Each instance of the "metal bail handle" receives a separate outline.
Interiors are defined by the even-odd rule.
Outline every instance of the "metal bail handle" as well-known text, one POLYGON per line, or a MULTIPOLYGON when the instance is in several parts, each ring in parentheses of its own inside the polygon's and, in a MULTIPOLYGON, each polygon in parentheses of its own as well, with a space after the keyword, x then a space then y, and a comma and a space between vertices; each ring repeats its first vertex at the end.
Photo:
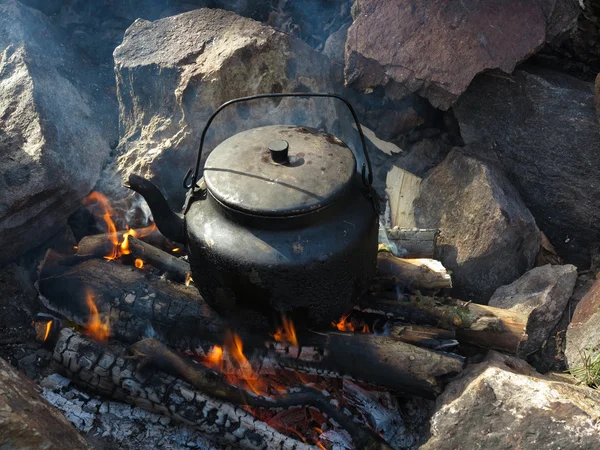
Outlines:
POLYGON ((225 108, 233 104, 252 100, 269 98, 290 97, 317 97, 334 98, 340 100, 347 106, 351 113, 355 122, 360 138, 365 162, 362 167, 361 173, 364 184, 370 189, 373 181, 373 175, 371 163, 369 156, 367 152, 365 138, 356 113, 350 103, 344 98, 336 94, 322 93, 274 93, 270 94, 260 94, 231 100, 223 104, 210 116, 202 132, 195 169, 191 167, 186 174, 183 181, 183 185, 185 189, 189 189, 196 185, 201 162, 202 153, 205 139, 207 132, 211 124, 218 114, 225 108), (189 180, 192 173, 193 171, 193 177, 189 180))

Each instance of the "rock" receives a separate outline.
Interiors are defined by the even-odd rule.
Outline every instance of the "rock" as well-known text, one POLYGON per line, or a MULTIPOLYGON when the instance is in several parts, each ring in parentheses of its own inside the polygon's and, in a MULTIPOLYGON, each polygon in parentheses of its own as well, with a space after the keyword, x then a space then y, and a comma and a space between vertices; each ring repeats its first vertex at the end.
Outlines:
MULTIPOLYGON (((123 42, 114 53, 120 111, 121 136, 115 165, 120 176, 126 179, 131 172, 152 178, 161 186, 174 205, 181 206, 185 192, 181 185, 182 179, 188 168, 195 163, 201 131, 210 115, 224 102, 234 98, 260 93, 283 92, 325 92, 333 90, 333 81, 339 76, 327 58, 304 43, 263 24, 223 10, 201 9, 152 22, 138 20, 127 30, 123 42)), ((224 138, 246 129, 267 124, 285 123, 332 128, 339 101, 324 99, 312 100, 278 99, 257 101, 235 105, 226 109, 215 121, 209 134, 207 150, 224 138)))
POLYGON ((499 287, 494 293, 488 304, 492 306, 512 310, 528 316, 528 324, 527 328, 528 340, 521 350, 522 354, 527 355, 537 350, 544 342, 560 319, 571 296, 577 279, 577 268, 572 265, 548 265, 536 267, 527 272, 520 278, 509 285, 499 287))
POLYGON ((412 173, 422 178, 426 177, 431 169, 435 167, 443 161, 450 151, 450 147, 438 139, 425 139, 415 143, 407 154, 400 157, 395 164, 412 173))
POLYGON ((592 225, 600 222, 600 166, 597 160, 597 152, 600 145, 600 131, 594 110, 592 84, 553 71, 528 69, 516 71, 513 76, 498 76, 491 74, 478 77, 454 108, 465 143, 480 141, 494 142, 493 146, 478 146, 481 156, 496 158, 520 193, 525 203, 529 207, 541 228, 566 262, 585 267, 590 261, 589 251, 595 243, 600 242, 600 228, 592 225))
POLYGON ((88 449, 86 442, 58 410, 53 407, 39 395, 39 388, 5 361, 0 358, 0 444, 2 448, 26 450, 43 449, 53 450, 72 449, 88 449))
POLYGON ((477 73, 496 68, 508 73, 512 72, 517 64, 525 60, 558 34, 573 27, 580 10, 575 0, 512 0, 494 4, 481 0, 451 2, 436 0, 425 2, 408 2, 400 0, 367 0, 360 2, 360 11, 348 32, 352 38, 347 40, 345 76, 347 84, 362 90, 383 86, 396 96, 413 92, 427 98, 437 108, 448 109, 465 90, 477 73))
POLYGON ((423 450, 494 449, 547 450, 592 450, 600 447, 600 427, 597 418, 600 413, 600 395, 598 391, 541 376, 520 359, 494 352, 490 354, 483 363, 471 365, 446 387, 445 391, 437 400, 437 409, 431 420, 431 438, 419 449, 423 450))
POLYGON ((338 30, 330 35, 325 42, 323 50, 323 54, 327 56, 332 62, 337 63, 344 64, 344 55, 347 36, 350 25, 348 24, 343 26, 338 30))
POLYGON ((568 367, 573 368, 581 365, 583 361, 584 356, 594 356, 600 352, 600 280, 596 280, 592 287, 578 303, 570 323, 567 329, 565 355, 568 367))
POLYGON ((438 241, 439 258, 447 269, 452 271, 454 291, 459 298, 487 303, 495 289, 516 279, 532 267, 540 245, 540 235, 534 219, 514 188, 494 163, 478 159, 455 148, 440 165, 433 169, 422 183, 419 197, 414 201, 416 226, 420 228, 439 228, 441 232, 438 241))
POLYGON ((26 251, 40 244, 57 232, 96 182, 110 150, 106 137, 99 124, 102 120, 91 108, 92 92, 87 84, 92 82, 85 61, 77 55, 44 15, 17 2, 10 0, 0 5, 0 128, 0 153, 3 157, 0 179, 0 265, 16 258, 26 251))

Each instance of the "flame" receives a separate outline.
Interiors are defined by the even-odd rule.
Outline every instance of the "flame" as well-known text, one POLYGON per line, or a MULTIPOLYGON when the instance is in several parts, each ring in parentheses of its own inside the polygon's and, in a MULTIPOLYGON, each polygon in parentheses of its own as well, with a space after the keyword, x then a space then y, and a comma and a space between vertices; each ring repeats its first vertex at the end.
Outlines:
POLYGON ((190 271, 186 273, 185 286, 189 286, 191 281, 193 281, 190 271))
POLYGON ((332 325, 338 329, 340 331, 354 331, 355 329, 353 324, 349 321, 347 321, 348 316, 349 317, 350 313, 347 314, 342 316, 340 320, 336 323, 337 322, 332 322, 332 325))
POLYGON ((180 251, 180 248, 176 247, 178 248, 174 248, 173 247, 172 252, 176 252, 175 253, 180 251))
POLYGON ((223 361, 223 348, 219 346, 214 346, 210 351, 206 357, 204 361, 208 366, 217 369, 221 370, 222 365, 223 361))
POLYGON ((44 343, 47 339, 50 333, 52 325, 52 320, 49 320, 46 325, 46 329, 45 334, 43 339, 44 343))
POLYGON ((144 265, 144 263, 142 259, 136 258, 134 262, 135 267, 139 269, 142 269, 144 265))
MULTIPOLYGON (((267 391, 267 386, 265 380, 260 377, 254 370, 249 362, 243 353, 243 346, 241 338, 236 334, 229 331, 225 335, 225 348, 231 357, 237 364, 240 370, 242 379, 251 391, 258 395, 264 395, 267 391)), ((230 383, 235 384, 239 381, 237 376, 233 375, 234 376, 229 375, 228 379, 230 383)))
POLYGON ((91 204, 95 204, 99 205, 103 212, 101 216, 106 224, 109 238, 113 245, 111 252, 103 257, 109 261, 116 259, 118 256, 117 248, 119 244, 117 232, 115 225, 112 219, 114 212, 107 198, 102 194, 100 192, 94 191, 85 198, 83 202, 85 206, 89 206, 91 204))
POLYGON ((99 341, 106 341, 110 334, 110 328, 108 319, 102 322, 99 315, 97 307, 92 296, 88 291, 86 301, 89 308, 89 319, 85 330, 88 335, 99 341))
POLYGON ((292 321, 287 319, 287 317, 283 314, 282 319, 283 326, 278 329, 273 335, 273 336, 276 341, 292 345, 293 346, 298 346, 298 342, 297 339, 294 325, 292 321))
POLYGON ((120 245, 120 255, 126 255, 131 254, 131 251, 129 245, 129 236, 136 238, 138 237, 138 233, 133 229, 128 229, 123 235, 123 240, 120 245))

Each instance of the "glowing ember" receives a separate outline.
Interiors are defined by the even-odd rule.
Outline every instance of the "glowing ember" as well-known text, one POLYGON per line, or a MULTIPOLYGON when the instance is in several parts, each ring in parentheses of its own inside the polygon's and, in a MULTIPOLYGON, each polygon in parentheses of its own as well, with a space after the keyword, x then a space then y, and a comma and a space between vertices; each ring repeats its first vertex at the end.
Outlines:
POLYGON ((50 333, 52 325, 52 320, 49 320, 46 325, 46 329, 45 334, 43 339, 44 343, 47 339, 50 333))
POLYGON ((105 196, 99 192, 94 191, 87 196, 84 200, 84 205, 88 206, 96 203, 100 208, 102 212, 100 216, 106 224, 109 237, 110 240, 113 245, 111 252, 107 255, 105 255, 105 259, 109 260, 113 260, 117 258, 117 248, 119 244, 118 237, 115 225, 112 219, 113 214, 113 209, 105 196))
POLYGON ((144 264, 143 260, 142 260, 138 258, 136 260, 135 258, 134 264, 136 268, 141 269, 143 268, 144 264))
POLYGON ((110 334, 110 328, 108 319, 102 322, 99 315, 97 307, 93 299, 92 295, 88 292, 86 299, 87 304, 89 308, 89 319, 86 325, 85 330, 86 334, 98 341, 106 341, 110 334))
POLYGON ((180 251, 180 248, 174 248, 173 247, 172 252, 176 252, 175 253, 180 251))
POLYGON ((283 326, 276 331, 273 335, 273 337, 276 341, 292 345, 293 346, 298 346, 298 342, 297 339, 294 325, 292 321, 287 319, 287 317, 283 314, 282 319, 283 326))

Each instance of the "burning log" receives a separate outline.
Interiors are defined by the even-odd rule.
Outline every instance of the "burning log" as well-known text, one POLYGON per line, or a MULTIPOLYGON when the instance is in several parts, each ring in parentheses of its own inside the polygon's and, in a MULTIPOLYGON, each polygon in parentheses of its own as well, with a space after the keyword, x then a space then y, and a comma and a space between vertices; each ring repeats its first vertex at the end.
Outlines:
POLYGON ((274 351, 266 348, 265 343, 274 340, 267 333, 268 325, 253 323, 257 328, 250 328, 247 323, 227 321, 213 312, 205 303, 195 288, 174 284, 149 273, 134 268, 96 259, 70 262, 71 266, 61 266, 54 252, 49 252, 40 272, 39 289, 48 308, 83 326, 90 321, 90 308, 87 295, 91 291, 95 293, 94 303, 97 310, 108 317, 112 336, 122 341, 132 343, 146 337, 149 329, 158 334, 163 341, 176 348, 194 350, 199 347, 206 354, 211 346, 222 344, 229 329, 234 329, 241 337, 246 347, 252 350, 251 361, 260 368, 282 368, 331 377, 347 377, 399 391, 432 398, 441 392, 445 376, 457 373, 462 369, 462 358, 413 346, 392 338, 367 334, 337 333, 312 333, 302 341, 302 348, 276 343, 272 345, 274 351), (365 364, 354 364, 359 359, 365 364))
MULTIPOLYGON (((122 237, 128 232, 118 232, 118 241, 126 241, 128 250, 132 256, 150 264, 154 267, 169 274, 172 280, 184 283, 191 275, 191 269, 189 263, 137 238, 130 234, 126 238, 122 237)), ((86 236, 79 242, 78 246, 77 255, 82 256, 92 256, 100 258, 110 253, 114 245, 106 234, 86 236)))
POLYGON ((363 310, 382 313, 397 319, 413 323, 423 324, 450 330, 455 330, 458 341, 482 347, 495 349, 517 354, 522 345, 527 341, 527 316, 510 310, 472 303, 450 298, 440 298, 415 295, 400 300, 396 299, 387 299, 379 297, 366 300, 361 304, 363 310))
POLYGON ((452 287, 451 277, 441 263, 436 260, 423 258, 421 259, 407 259, 395 257, 389 252, 382 251, 378 253, 377 267, 379 276, 395 278, 398 283, 409 286, 416 289, 423 288, 429 289, 450 288, 452 287))
POLYGON ((388 239, 407 252, 404 256, 406 258, 434 258, 438 233, 439 229, 426 229, 393 227, 386 229, 388 239))
POLYGON ((54 350, 54 360, 62 366, 75 383, 97 393, 121 400, 151 412, 164 415, 193 426, 212 438, 227 444, 235 444, 243 448, 262 449, 317 450, 316 446, 308 445, 282 434, 254 417, 243 409, 228 403, 220 401, 199 391, 184 381, 150 367, 140 370, 139 363, 136 359, 127 357, 124 348, 119 346, 106 348, 68 328, 63 328, 54 350))

